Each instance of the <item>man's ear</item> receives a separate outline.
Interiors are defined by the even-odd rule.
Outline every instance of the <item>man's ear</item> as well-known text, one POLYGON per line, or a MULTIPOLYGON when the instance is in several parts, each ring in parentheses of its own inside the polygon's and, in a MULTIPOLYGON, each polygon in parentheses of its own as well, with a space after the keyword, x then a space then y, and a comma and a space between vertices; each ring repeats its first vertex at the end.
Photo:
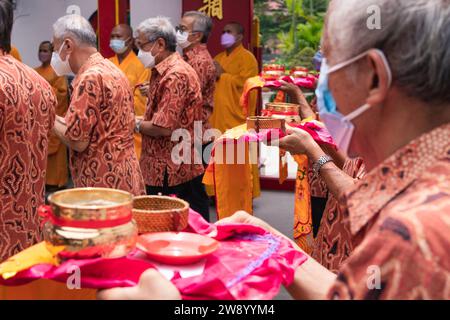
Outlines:
POLYGON ((374 50, 369 52, 368 56, 369 62, 369 66, 371 69, 369 73, 372 74, 371 85, 369 92, 369 96, 366 102, 372 106, 382 104, 386 100, 390 87, 389 78, 389 74, 386 66, 383 59, 376 50, 374 50))
POLYGON ((162 38, 158 38, 156 42, 158 47, 159 51, 163 51, 163 50, 167 49, 167 45, 166 41, 162 38))
POLYGON ((75 43, 72 38, 70 38, 63 39, 62 44, 62 45, 64 48, 63 50, 64 56, 60 57, 63 59, 64 62, 67 58, 67 56, 72 54, 75 48, 75 43))

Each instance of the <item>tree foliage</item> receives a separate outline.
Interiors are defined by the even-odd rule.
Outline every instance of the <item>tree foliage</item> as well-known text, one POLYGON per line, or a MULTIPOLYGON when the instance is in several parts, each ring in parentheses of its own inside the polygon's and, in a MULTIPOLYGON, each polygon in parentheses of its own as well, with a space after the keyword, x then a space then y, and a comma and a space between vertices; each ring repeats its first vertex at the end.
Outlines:
POLYGON ((323 28, 324 17, 328 4, 329 0, 255 0, 255 4, 256 14, 260 17, 261 25, 261 29, 263 36, 262 41, 265 46, 265 52, 270 52, 273 54, 268 54, 266 60, 274 60, 288 66, 301 65, 307 67, 311 63, 306 61, 311 57, 311 52, 317 51, 319 47, 323 28), (276 10, 271 10, 271 6, 279 8, 276 10))

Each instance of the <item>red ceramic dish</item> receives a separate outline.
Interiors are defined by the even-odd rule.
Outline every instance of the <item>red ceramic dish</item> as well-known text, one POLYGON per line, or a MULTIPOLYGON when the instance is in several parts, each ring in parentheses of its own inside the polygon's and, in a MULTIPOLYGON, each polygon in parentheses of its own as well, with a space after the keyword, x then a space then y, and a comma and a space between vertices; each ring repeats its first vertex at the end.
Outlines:
POLYGON ((154 233, 141 236, 138 240, 137 248, 147 254, 152 259, 163 264, 174 265, 187 265, 195 263, 212 254, 219 248, 220 244, 214 239, 196 234, 188 233, 179 233, 170 232, 166 233, 154 233))

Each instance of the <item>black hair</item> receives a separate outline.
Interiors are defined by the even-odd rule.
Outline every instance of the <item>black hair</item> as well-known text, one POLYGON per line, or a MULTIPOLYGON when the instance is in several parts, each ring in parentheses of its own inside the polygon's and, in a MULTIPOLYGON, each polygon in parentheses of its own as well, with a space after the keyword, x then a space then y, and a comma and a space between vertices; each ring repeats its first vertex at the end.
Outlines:
POLYGON ((10 0, 0 0, 0 49, 8 53, 11 51, 11 35, 13 23, 13 7, 10 0))

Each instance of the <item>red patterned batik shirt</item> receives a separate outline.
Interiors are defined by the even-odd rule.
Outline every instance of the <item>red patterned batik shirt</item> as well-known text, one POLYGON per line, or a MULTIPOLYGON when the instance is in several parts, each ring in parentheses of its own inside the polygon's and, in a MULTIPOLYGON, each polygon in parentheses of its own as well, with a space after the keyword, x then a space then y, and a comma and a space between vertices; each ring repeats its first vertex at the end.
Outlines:
MULTIPOLYGON (((319 231, 315 241, 312 257, 329 270, 336 273, 339 269, 342 263, 349 257, 353 250, 355 244, 350 231, 348 212, 344 206, 340 205, 338 201, 330 193, 320 225, 319 231)), ((343 168, 344 172, 356 180, 363 179, 365 172, 365 167, 362 159, 355 159, 347 160, 343 168)))
POLYGON ((117 189, 129 192, 135 195, 141 195, 145 193, 145 188, 139 163, 135 152, 133 136, 135 124, 135 117, 132 92, 127 78, 113 63, 96 53, 84 64, 74 81, 71 103, 65 119, 67 126, 66 137, 73 142, 89 142, 87 149, 82 152, 71 151, 70 163, 72 176, 76 187, 96 187, 117 189))
POLYGON ((216 70, 213 59, 208 50, 206 44, 199 44, 190 49, 185 50, 184 55, 186 60, 193 68, 196 72, 199 78, 203 97, 203 128, 204 132, 211 128, 209 121, 213 111, 214 99, 214 94, 216 83, 216 70))
POLYGON ((0 53, 0 262, 41 241, 40 221, 37 212, 38 207, 44 203, 44 198, 49 134, 54 124, 55 116, 56 98, 50 85, 33 70, 15 59, 11 56, 0 53))
MULTIPOLYGON (((144 135, 143 140, 142 156, 140 161, 146 185, 161 188, 164 184, 164 178, 167 173, 169 187, 180 185, 196 178, 203 174, 204 170, 201 159, 201 155, 197 153, 194 147, 194 122, 202 120, 202 107, 203 101, 199 79, 193 68, 177 53, 173 53, 153 69, 150 84, 148 103, 144 121, 149 121, 155 126, 168 129, 174 132, 178 129, 184 129, 188 136, 173 143, 172 137, 152 137, 144 135), (179 152, 175 152, 177 159, 172 159, 172 153, 176 147, 188 143, 190 156, 185 156, 179 152), (190 158, 185 163, 177 157, 190 158), (185 142, 180 144, 181 140, 185 142)), ((202 141, 200 138, 200 146, 202 141)))
POLYGON ((450 124, 446 124, 420 137, 401 149, 366 176, 347 196, 351 233, 355 237, 362 233, 364 238, 340 269, 337 281, 329 293, 329 298, 340 299, 382 299, 393 300, 416 299, 450 299, 450 176, 450 124))

